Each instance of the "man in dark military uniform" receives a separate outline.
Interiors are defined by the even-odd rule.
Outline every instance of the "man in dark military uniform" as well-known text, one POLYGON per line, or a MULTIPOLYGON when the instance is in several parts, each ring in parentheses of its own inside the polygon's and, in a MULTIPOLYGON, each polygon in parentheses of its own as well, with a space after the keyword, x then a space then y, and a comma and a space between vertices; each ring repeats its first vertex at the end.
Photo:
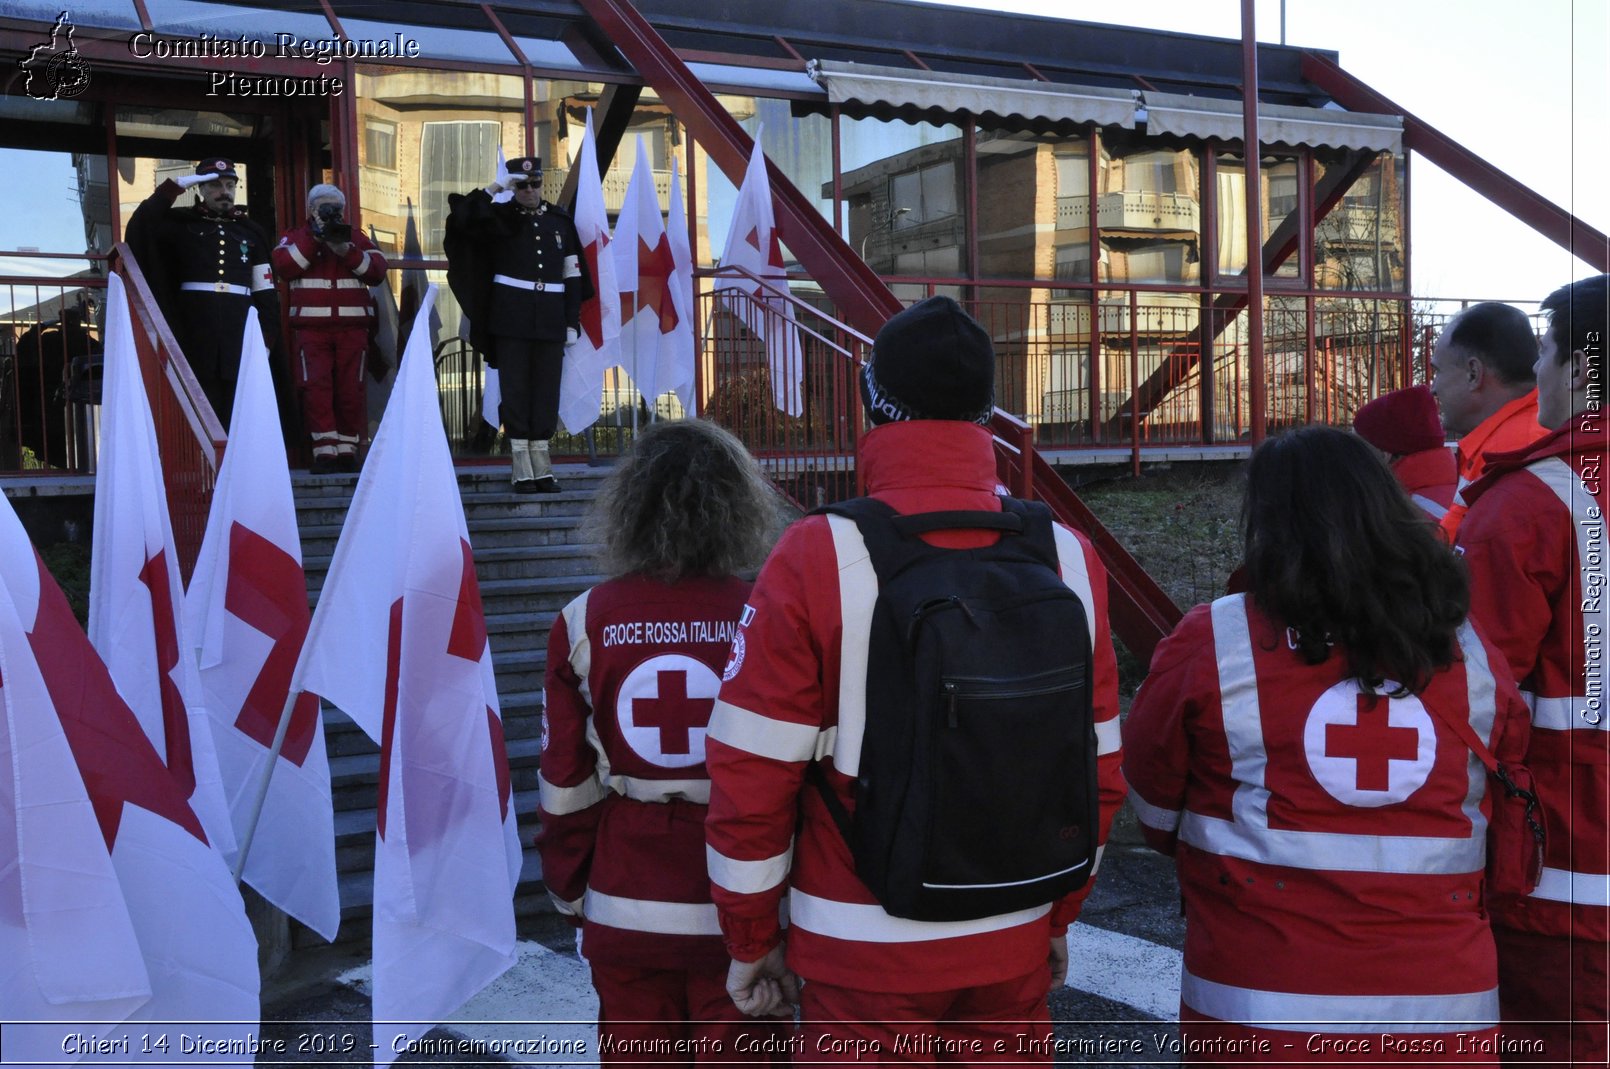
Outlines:
POLYGON ((594 293, 574 223, 568 214, 541 199, 541 161, 535 157, 519 157, 507 162, 512 201, 494 204, 493 197, 505 187, 499 182, 454 200, 451 226, 464 241, 450 244, 448 256, 475 254, 478 266, 469 285, 482 289, 475 300, 464 302, 471 311, 471 326, 490 362, 499 370, 502 399, 499 414, 511 443, 513 488, 520 493, 553 492, 560 490, 549 460, 548 441, 556 431, 562 364, 566 347, 579 339, 580 307, 594 293))
POLYGON ((133 213, 128 228, 128 241, 157 298, 190 367, 225 429, 229 426, 247 312, 255 304, 265 344, 272 349, 279 332, 279 303, 270 272, 270 242, 265 232, 234 201, 238 176, 230 160, 212 157, 199 163, 194 174, 164 181, 133 213), (172 207, 182 191, 194 187, 199 195, 195 205, 183 208, 172 207))

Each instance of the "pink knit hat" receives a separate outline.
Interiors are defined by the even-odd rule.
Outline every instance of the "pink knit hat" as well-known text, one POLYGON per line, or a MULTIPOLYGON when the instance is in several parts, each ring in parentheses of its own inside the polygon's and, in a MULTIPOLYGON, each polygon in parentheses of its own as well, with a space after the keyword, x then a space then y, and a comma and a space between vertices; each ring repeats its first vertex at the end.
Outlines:
POLYGON ((1436 400, 1428 387, 1420 385, 1385 394, 1363 405, 1356 413, 1353 425, 1357 435, 1388 454, 1403 455, 1438 448, 1444 445, 1445 437, 1436 400))

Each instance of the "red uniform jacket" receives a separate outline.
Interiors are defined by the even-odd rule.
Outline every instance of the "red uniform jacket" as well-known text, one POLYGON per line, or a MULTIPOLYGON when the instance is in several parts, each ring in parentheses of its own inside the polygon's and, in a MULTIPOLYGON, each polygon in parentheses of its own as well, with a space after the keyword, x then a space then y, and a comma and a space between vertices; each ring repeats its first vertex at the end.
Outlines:
POLYGON ((1438 716, 1464 719, 1502 760, 1514 760, 1525 749, 1526 709, 1500 655, 1467 621, 1458 635, 1465 660, 1440 670, 1422 694, 1404 699, 1371 694, 1349 679, 1341 656, 1310 666, 1290 648, 1285 631, 1238 593, 1193 610, 1160 646, 1124 726, 1124 770, 1144 833, 1153 846, 1176 857, 1187 921, 1181 1012, 1220 1021, 1281 1027, 1278 1022, 1311 1022, 1302 1031, 1443 1033, 1489 1027, 1498 1020, 1496 955, 1483 902, 1486 828, 1491 809, 1486 769, 1438 716))
POLYGON ((1453 502, 1458 479, 1456 462, 1451 451, 1444 446, 1433 449, 1403 455, 1392 461, 1390 467, 1397 480, 1414 503, 1432 519, 1440 522, 1453 502))
MULTIPOLYGON (((815 788, 804 785, 806 762, 818 760, 846 807, 853 809, 853 785, 865 715, 866 634, 877 592, 876 578, 853 521, 817 515, 795 524, 784 536, 761 572, 727 666, 708 745, 712 792, 708 829, 710 873, 728 947, 735 960, 755 961, 779 942, 778 902, 789 892, 788 965, 804 978, 862 990, 921 992, 965 988, 1020 978, 1045 963, 1048 940, 1074 920, 1085 890, 1047 907, 973 921, 936 923, 890 918, 855 874, 848 847, 815 788)), ((864 439, 861 456, 870 493, 904 513, 952 509, 999 510, 991 435, 979 426, 955 422, 920 421, 879 426, 864 439)), ((1106 615, 1106 575, 1083 536, 1057 528, 1063 579, 1083 598, 1091 617, 1101 802, 1101 841, 1123 797, 1117 726, 1117 675, 1106 615)), ((947 531, 928 536, 934 543, 956 547, 989 544, 991 532, 947 531)))
POLYGON ((537 839, 545 882, 561 913, 584 918, 584 952, 592 962, 654 969, 723 968, 728 960, 721 941, 706 868, 703 829, 710 788, 704 761, 707 725, 749 584, 737 578, 698 578, 670 585, 634 575, 603 582, 564 608, 550 632, 539 782, 541 831, 537 839))
POLYGON ((1465 491, 1472 505, 1460 529, 1459 542, 1472 576, 1472 615, 1503 652, 1532 710, 1532 737, 1527 762, 1534 775, 1550 828, 1542 882, 1530 897, 1494 901, 1495 922, 1517 928, 1599 941, 1610 940, 1610 737, 1604 688, 1610 627, 1606 606, 1605 458, 1608 451, 1604 417, 1580 415, 1524 450, 1488 456, 1488 475, 1465 491))
POLYGON ((376 318, 369 287, 384 280, 388 265, 383 255, 366 236, 354 229, 347 254, 339 257, 314 236, 310 223, 284 233, 270 257, 276 275, 290 284, 289 319, 296 329, 336 330, 367 329, 376 318))

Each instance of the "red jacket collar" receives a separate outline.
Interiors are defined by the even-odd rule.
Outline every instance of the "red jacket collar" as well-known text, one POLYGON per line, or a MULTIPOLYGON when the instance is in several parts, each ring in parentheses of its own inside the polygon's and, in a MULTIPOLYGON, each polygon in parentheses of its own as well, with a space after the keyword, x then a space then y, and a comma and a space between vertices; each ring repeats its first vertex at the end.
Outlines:
POLYGON ((1582 413, 1572 416, 1565 424, 1524 447, 1507 452, 1487 454, 1485 468, 1481 477, 1461 492, 1467 503, 1472 503, 1502 476, 1546 458, 1557 457, 1568 461, 1590 450, 1602 454, 1606 446, 1605 425, 1601 417, 1595 417, 1596 430, 1589 431, 1581 429, 1582 413))
POLYGON ((993 492, 998 481, 991 432, 980 425, 952 420, 919 420, 884 424, 869 431, 861 443, 860 460, 865 467, 866 488, 869 493, 930 488, 950 488, 993 492))

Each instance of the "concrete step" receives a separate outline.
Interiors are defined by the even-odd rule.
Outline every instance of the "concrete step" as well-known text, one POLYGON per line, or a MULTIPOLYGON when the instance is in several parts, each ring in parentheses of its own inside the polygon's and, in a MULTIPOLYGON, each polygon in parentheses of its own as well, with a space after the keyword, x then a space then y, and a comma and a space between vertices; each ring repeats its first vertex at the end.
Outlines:
MULTIPOLYGON (((583 591, 603 581, 605 577, 597 574, 587 574, 487 580, 479 584, 483 608, 485 613, 556 613, 583 591)), ((321 573, 308 575, 310 595, 315 597, 322 588, 324 577, 321 573)))
MULTIPOLYGON (((495 579, 516 579, 584 575, 595 574, 598 566, 593 547, 567 544, 551 545, 483 547, 472 542, 477 577, 482 583, 495 579)), ((304 570, 308 577, 321 576, 328 571, 332 557, 327 554, 311 554, 304 552, 304 570)))
MULTIPOLYGON (((341 873, 368 870, 373 864, 376 841, 376 812, 374 806, 335 811, 335 838, 337 871, 341 873)), ((538 791, 534 785, 524 790, 516 791, 512 795, 521 845, 531 843, 538 827, 537 817, 538 791)))
MULTIPOLYGON (((374 810, 377 800, 380 756, 377 749, 369 752, 352 753, 330 758, 330 768, 333 806, 336 812, 358 809, 374 810)), ((513 788, 517 792, 537 789, 536 771, 541 749, 539 737, 532 735, 504 739, 513 788)))

